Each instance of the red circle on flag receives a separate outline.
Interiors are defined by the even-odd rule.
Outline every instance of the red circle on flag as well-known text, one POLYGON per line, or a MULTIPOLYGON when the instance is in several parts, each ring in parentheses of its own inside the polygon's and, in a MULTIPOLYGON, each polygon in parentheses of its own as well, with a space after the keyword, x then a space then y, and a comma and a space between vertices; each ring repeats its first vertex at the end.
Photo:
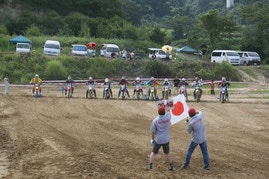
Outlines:
POLYGON ((184 112, 184 106, 179 100, 178 103, 177 101, 175 105, 174 103, 174 109, 172 109, 172 113, 175 115, 179 116, 180 115, 184 112))

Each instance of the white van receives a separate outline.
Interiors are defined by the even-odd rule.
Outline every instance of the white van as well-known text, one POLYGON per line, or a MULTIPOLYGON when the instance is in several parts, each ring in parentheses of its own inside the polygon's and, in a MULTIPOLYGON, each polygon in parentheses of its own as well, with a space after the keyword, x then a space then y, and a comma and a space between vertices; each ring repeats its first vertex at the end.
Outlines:
POLYGON ((16 46, 16 52, 19 53, 31 53, 31 45, 28 43, 17 43, 16 46))
MULTIPOLYGON (((149 52, 149 59, 161 59, 165 60, 166 58, 166 54, 162 49, 158 48, 148 48, 149 52)), ((172 55, 170 52, 169 59, 172 60, 172 55)))
POLYGON ((72 45, 72 53, 71 51, 72 55, 77 56, 86 56, 87 54, 87 49, 86 45, 85 45, 76 44, 72 45))
POLYGON ((243 65, 260 65, 260 58, 259 54, 255 52, 241 51, 239 52, 238 53, 240 57, 240 64, 243 65))
POLYGON ((104 51, 104 56, 108 58, 112 58, 119 57, 121 56, 120 51, 120 47, 119 49, 118 45, 114 44, 103 44, 102 48, 104 51))
POLYGON ((211 62, 215 63, 216 61, 216 63, 227 62, 233 65, 239 65, 240 63, 240 58, 239 54, 235 51, 231 50, 213 50, 213 52, 211 54, 211 62))
POLYGON ((47 40, 44 45, 43 55, 44 53, 44 55, 57 56, 61 54, 61 46, 59 41, 49 40, 47 40))

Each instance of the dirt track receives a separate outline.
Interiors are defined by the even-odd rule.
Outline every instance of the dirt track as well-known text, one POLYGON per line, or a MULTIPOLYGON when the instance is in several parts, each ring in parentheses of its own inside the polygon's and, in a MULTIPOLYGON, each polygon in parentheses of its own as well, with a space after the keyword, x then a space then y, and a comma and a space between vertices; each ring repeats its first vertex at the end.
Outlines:
MULTIPOLYGON (((11 87, 10 95, 6 96, 1 92, 0 101, 0 177, 11 178, 237 178, 269 178, 269 114, 268 107, 269 101, 267 93, 267 98, 248 98, 248 95, 241 93, 230 94, 230 103, 222 104, 214 97, 205 94, 200 103, 188 102, 188 105, 204 111, 209 153, 211 162, 211 171, 202 170, 202 156, 199 148, 194 152, 191 162, 191 169, 181 171, 178 166, 182 165, 190 139, 190 135, 186 134, 186 127, 184 121, 171 126, 171 138, 170 145, 175 167, 174 171, 168 171, 162 150, 157 156, 153 171, 145 170, 151 150, 149 126, 156 115, 156 103, 151 101, 119 100, 115 99, 107 100, 101 99, 100 90, 98 92, 98 99, 85 99, 85 88, 77 87, 72 99, 63 98, 59 87, 49 87, 43 86, 43 98, 31 98, 29 87, 11 87)), ((2 86, 0 90, 4 91, 2 86)))

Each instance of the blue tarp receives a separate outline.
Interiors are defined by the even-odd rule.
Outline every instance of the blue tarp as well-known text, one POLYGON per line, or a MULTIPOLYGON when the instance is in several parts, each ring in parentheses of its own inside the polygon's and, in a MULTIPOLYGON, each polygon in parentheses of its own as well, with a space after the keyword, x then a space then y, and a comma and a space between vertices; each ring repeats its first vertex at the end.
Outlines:
POLYGON ((30 40, 27 38, 21 35, 18 36, 14 38, 9 40, 9 43, 13 44, 20 43, 27 43, 31 44, 32 43, 31 40, 30 40))

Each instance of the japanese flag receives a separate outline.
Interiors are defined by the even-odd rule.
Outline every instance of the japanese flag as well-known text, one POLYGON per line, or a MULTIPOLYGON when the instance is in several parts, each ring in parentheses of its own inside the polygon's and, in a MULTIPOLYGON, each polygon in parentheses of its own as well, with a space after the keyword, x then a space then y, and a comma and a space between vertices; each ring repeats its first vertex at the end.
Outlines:
POLYGON ((188 113, 189 107, 187 105, 185 96, 182 94, 179 95, 173 98, 173 109, 170 110, 171 114, 171 123, 172 125, 188 117, 189 116, 188 113))

